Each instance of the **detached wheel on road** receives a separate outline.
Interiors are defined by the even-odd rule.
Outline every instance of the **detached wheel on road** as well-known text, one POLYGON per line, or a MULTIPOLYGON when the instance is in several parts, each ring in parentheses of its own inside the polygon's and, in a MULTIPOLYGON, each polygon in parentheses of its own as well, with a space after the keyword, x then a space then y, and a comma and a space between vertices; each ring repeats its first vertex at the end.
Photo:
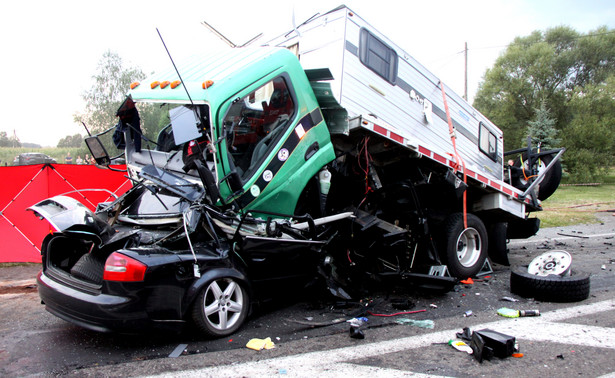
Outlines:
POLYGON ((454 213, 446 220, 444 229, 445 233, 444 250, 446 260, 449 272, 453 276, 462 279, 474 276, 480 271, 484 264, 487 254, 487 234, 486 229, 482 221, 476 216, 471 214, 467 214, 467 228, 464 227, 463 213, 454 213))
POLYGON ((246 291, 241 284, 231 278, 219 278, 211 281, 203 288, 198 297, 193 308, 192 316, 195 324, 202 333, 208 336, 215 337, 220 337, 229 335, 235 332, 243 323, 247 316, 249 308, 249 299, 246 291))
POLYGON ((528 298, 533 298, 540 301, 565 303, 570 302, 577 302, 588 298, 590 291, 590 278, 588 274, 571 271, 569 275, 560 276, 556 275, 539 276, 528 273, 527 267, 516 267, 511 270, 510 285, 512 293, 528 298))

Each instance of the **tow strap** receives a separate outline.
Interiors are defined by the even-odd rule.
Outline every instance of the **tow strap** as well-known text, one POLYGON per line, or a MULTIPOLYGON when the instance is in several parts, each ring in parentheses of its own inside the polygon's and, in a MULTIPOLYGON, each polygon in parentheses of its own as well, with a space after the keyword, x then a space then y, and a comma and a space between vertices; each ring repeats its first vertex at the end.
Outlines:
MULTIPOLYGON (((452 142, 454 155, 452 155, 455 161, 455 164, 453 168, 455 174, 457 171, 461 165, 463 176, 463 181, 467 186, 467 178, 465 168, 465 163, 459 154, 456 147, 456 133, 452 123, 446 96, 444 85, 442 81, 440 81, 440 86, 441 88, 446 116, 449 128, 450 137, 452 142)), ((467 188, 463 193, 463 215, 464 229, 468 229, 467 222, 467 188)))

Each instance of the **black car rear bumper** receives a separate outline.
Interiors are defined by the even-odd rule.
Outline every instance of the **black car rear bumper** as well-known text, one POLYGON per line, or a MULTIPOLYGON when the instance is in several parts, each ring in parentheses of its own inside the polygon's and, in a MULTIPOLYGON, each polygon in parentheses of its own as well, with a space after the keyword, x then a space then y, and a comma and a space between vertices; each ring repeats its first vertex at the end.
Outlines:
POLYGON ((54 280, 42 271, 37 278, 39 295, 46 307, 46 310, 62 319, 88 329, 100 332, 112 332, 134 333, 153 328, 172 330, 179 330, 185 322, 181 320, 159 320, 151 319, 148 313, 144 311, 143 298, 134 298, 103 294, 92 294, 77 290, 54 280))

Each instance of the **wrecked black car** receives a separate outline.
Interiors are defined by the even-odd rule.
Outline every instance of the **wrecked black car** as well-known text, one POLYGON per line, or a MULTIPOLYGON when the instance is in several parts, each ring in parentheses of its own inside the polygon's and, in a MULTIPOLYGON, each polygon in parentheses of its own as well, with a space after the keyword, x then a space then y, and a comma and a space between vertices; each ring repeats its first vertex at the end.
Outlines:
POLYGON ((264 293, 281 285, 304 284, 313 279, 323 243, 302 237, 303 233, 314 226, 310 219, 308 227, 290 228, 290 221, 285 222, 230 218, 204 203, 199 202, 204 194, 203 188, 150 165, 143 168, 139 175, 143 180, 114 202, 100 204, 96 212, 92 212, 76 200, 65 196, 58 196, 41 202, 30 209, 46 219, 59 231, 47 236, 42 245, 43 270, 38 276, 39 292, 47 310, 61 318, 96 331, 120 330, 132 332, 152 327, 171 329, 180 327, 187 321, 193 321, 204 334, 215 337, 233 333, 246 319, 255 290, 264 293), (267 234, 292 232, 292 237, 271 238, 267 234), (237 230, 227 236, 223 230, 237 230))
MULTIPOLYGON (((301 45, 294 31, 259 48, 236 48, 217 54, 209 52, 154 74, 145 83, 133 83, 118 113, 119 121, 112 140, 123 149, 132 188, 122 196, 91 211, 70 197, 56 196, 29 208, 50 222, 56 231, 45 238, 42 248, 43 270, 38 278, 39 293, 48 310, 62 318, 95 330, 135 330, 153 325, 171 328, 192 321, 207 336, 221 336, 234 332, 246 318, 252 303, 281 287, 303 287, 316 278, 326 292, 347 300, 371 284, 400 285, 447 291, 459 280, 476 275, 492 261, 507 265, 507 239, 529 237, 538 231, 540 221, 527 215, 542 209, 541 202, 555 190, 561 178, 560 150, 544 151, 530 147, 519 151, 519 160, 504 167, 502 131, 345 6, 302 25, 301 45), (161 132, 156 142, 143 141, 138 107, 152 104, 168 111, 170 125, 161 132), (305 42, 315 38, 317 49, 305 42)), ((113 160, 95 135, 85 140, 98 164, 107 166, 113 160)))

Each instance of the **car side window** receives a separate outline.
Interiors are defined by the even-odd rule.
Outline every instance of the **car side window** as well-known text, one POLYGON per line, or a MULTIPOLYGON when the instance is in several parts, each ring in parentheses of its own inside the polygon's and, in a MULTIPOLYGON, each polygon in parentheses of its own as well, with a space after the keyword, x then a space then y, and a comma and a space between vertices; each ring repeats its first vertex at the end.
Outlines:
POLYGON ((295 113, 295 106, 288 86, 283 77, 277 77, 245 96, 234 101, 223 121, 227 136, 226 140, 231 162, 239 175, 244 182, 256 171, 282 136, 292 118, 295 113))

